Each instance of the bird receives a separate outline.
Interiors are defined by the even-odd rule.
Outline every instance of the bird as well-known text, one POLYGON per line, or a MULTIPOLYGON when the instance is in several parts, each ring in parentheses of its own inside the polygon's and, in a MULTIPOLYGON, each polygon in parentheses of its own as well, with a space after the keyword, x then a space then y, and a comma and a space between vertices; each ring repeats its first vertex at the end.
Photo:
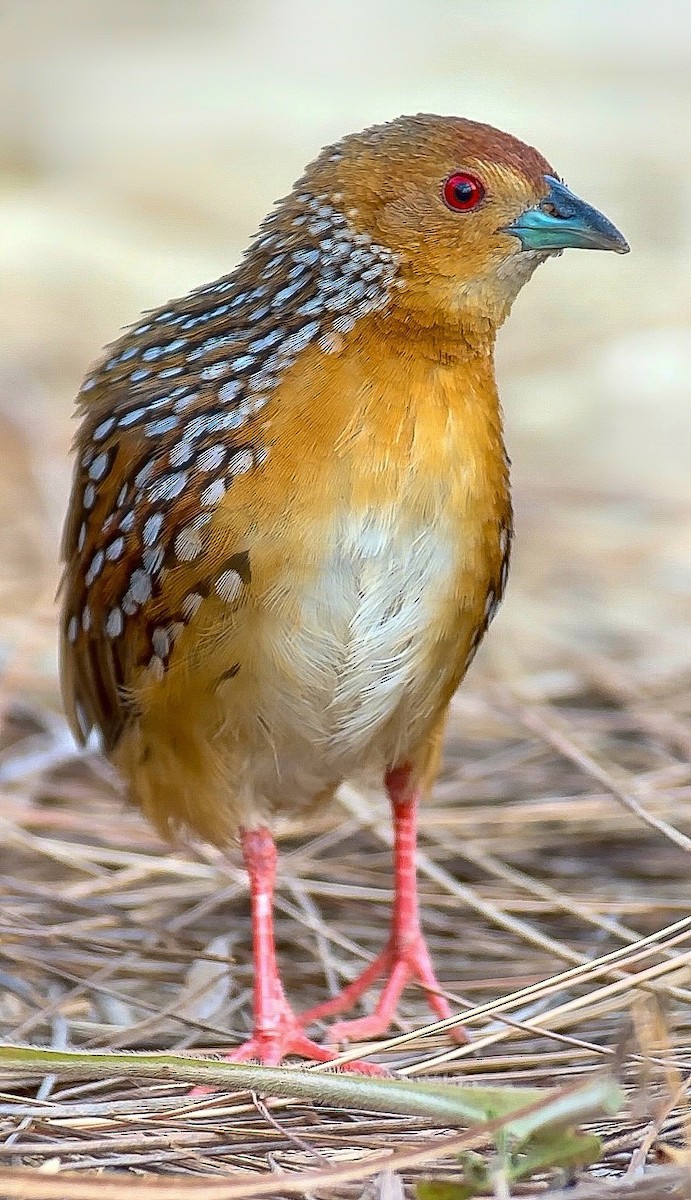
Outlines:
MULTIPOLYGON (((420 807, 437 773, 446 713, 505 591, 513 531, 509 473, 494 366, 495 338, 519 291, 540 264, 570 247, 628 252, 625 238, 601 213, 574 195, 538 150, 491 126, 460 117, 419 114, 372 126, 326 147, 264 220, 239 265, 220 278, 147 313, 108 347, 79 390, 74 477, 64 529, 60 665, 65 710, 81 744, 94 735, 124 781, 130 798, 165 836, 184 831, 226 851, 239 843, 249 878, 254 969, 253 1034, 227 1057, 276 1065, 291 1055, 329 1063, 339 1045, 385 1034, 406 985, 417 982, 437 1019, 453 1015, 435 973, 423 932, 416 885, 416 844, 420 807), (388 940, 378 957, 338 994, 300 1015, 290 1003, 281 979, 272 924, 277 852, 272 829, 275 814, 301 815, 329 803, 346 781, 384 783, 392 814, 394 895, 388 940), (373 1011, 328 1026, 325 1044, 307 1036, 310 1025, 350 1011, 379 979, 385 981, 373 1011)), ((354 1069, 377 1069, 360 1059, 354 1069)))

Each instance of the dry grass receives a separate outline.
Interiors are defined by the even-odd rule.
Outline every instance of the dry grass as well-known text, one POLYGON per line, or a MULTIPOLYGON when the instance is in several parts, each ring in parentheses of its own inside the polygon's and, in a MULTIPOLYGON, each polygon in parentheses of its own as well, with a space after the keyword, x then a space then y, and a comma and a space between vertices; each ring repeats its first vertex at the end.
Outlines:
MULTIPOLYGON (((597 1196, 602 1177, 623 1177, 622 1187, 651 1186, 642 1166, 667 1162, 667 1182, 688 1165, 691 967, 688 836, 684 827, 691 787, 687 727, 691 698, 688 682, 669 677, 653 689, 611 662, 581 660, 558 694, 549 694, 549 678, 532 680, 530 700, 488 684, 456 698, 443 772, 425 816, 420 869, 426 926, 440 977, 473 1036, 469 1046, 453 1049, 439 1030, 425 1031, 427 1008, 411 987, 401 1008, 399 1029, 385 1045, 360 1048, 404 1076, 442 1076, 480 1083, 545 1085, 573 1082, 606 1064, 623 1080, 629 1097, 625 1111, 600 1126, 605 1152, 582 1196, 597 1196)), ((124 810, 104 764, 91 756, 76 757, 60 719, 15 699, 8 703, 4 737, 2 980, 0 1015, 3 1040, 104 1048, 219 1049, 240 1040, 247 1027, 251 980, 245 881, 237 866, 202 848, 167 852, 135 813, 124 810)), ((359 1195, 377 1152, 392 1154, 391 1167, 433 1136, 428 1122, 334 1111, 237 1094, 189 1101, 183 1085, 109 1080, 77 1085, 46 1078, 37 1090, 18 1087, 3 1095, 0 1162, 36 1168, 118 1171, 122 1197, 143 1173, 219 1181, 254 1170, 280 1194, 282 1175, 356 1165, 355 1179, 328 1187, 324 1195, 359 1195)), ((342 809, 321 813, 300 830, 283 823, 278 929, 288 988, 301 1008, 352 976, 381 944, 389 899, 389 824, 377 800, 345 790, 342 809)), ((430 1176, 454 1178, 455 1160, 430 1161, 401 1171, 407 1181, 430 1176)), ((624 1189, 611 1195, 657 1195, 624 1189)))

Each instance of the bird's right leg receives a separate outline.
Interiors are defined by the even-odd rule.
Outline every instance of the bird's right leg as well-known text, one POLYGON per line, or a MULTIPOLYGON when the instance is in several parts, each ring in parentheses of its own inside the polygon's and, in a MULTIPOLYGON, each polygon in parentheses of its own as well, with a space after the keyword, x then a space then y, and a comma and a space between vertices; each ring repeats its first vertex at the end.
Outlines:
POLYGON ((254 972, 254 1029, 252 1037, 229 1056, 229 1062, 256 1059, 267 1065, 278 1064, 287 1054, 296 1054, 320 1061, 329 1061, 334 1056, 307 1037, 302 1030, 286 998, 276 958, 273 912, 277 851, 273 837, 266 827, 242 830, 241 842, 244 861, 249 875, 251 908, 254 972))
MULTIPOLYGON (((252 1036, 233 1052, 226 1056, 226 1061, 242 1062, 254 1059, 265 1065, 277 1065, 288 1055, 297 1055, 314 1061, 331 1062, 337 1055, 308 1038, 285 995, 276 957, 273 912, 277 851, 273 837, 265 826, 241 831, 241 845, 250 885, 254 973, 254 1027, 252 1036)), ((351 1061, 345 1069, 363 1074, 388 1074, 383 1068, 370 1063, 351 1061)), ((209 1088, 197 1088, 192 1094, 205 1094, 209 1088)))

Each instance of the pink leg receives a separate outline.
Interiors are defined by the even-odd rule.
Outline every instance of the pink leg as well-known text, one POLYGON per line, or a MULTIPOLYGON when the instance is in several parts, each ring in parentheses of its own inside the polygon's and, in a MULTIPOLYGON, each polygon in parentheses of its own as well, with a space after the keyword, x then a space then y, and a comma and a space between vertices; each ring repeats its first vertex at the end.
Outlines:
MULTIPOLYGON (((390 938, 384 950, 362 974, 334 998, 302 1014, 301 1021, 306 1026, 315 1020, 324 1018, 346 1011, 362 996, 377 979, 389 974, 375 1010, 371 1015, 359 1019, 335 1023, 329 1031, 335 1040, 357 1040, 380 1036, 385 1033, 394 1018, 398 1001, 407 983, 412 979, 417 980, 426 991, 429 1005, 438 1018, 445 1019, 452 1015, 448 1002, 441 994, 420 924, 416 872, 417 815, 419 803, 419 793, 409 787, 410 766, 390 770, 385 781, 391 803, 394 828, 394 902, 390 938)), ((468 1037, 461 1026, 449 1031, 454 1040, 466 1042, 468 1037)))
MULTIPOLYGON (((321 1062, 330 1062, 336 1056, 307 1037, 286 999, 276 959, 273 920, 273 899, 276 869, 277 851, 270 830, 263 828, 242 831, 241 839, 243 854, 250 882, 254 969, 254 1031, 251 1038, 226 1057, 226 1061, 240 1062, 255 1059, 266 1065, 276 1065, 287 1055, 297 1055, 321 1062)), ((377 1065, 357 1061, 349 1063, 346 1069, 367 1074, 387 1074, 377 1065)), ((203 1087, 194 1089, 193 1095, 205 1094, 209 1089, 203 1087)))

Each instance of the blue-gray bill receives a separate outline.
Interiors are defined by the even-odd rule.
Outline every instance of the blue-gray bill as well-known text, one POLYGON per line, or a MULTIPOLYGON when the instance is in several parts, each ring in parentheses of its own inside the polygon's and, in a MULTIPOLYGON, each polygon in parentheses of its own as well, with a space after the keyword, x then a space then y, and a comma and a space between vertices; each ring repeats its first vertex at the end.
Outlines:
POLYGON ((527 210, 502 231, 519 238, 523 250, 553 251, 570 248, 609 250, 622 254, 629 252, 629 246, 623 236, 604 215, 571 192, 562 182, 550 176, 545 176, 549 191, 538 206, 527 210))

